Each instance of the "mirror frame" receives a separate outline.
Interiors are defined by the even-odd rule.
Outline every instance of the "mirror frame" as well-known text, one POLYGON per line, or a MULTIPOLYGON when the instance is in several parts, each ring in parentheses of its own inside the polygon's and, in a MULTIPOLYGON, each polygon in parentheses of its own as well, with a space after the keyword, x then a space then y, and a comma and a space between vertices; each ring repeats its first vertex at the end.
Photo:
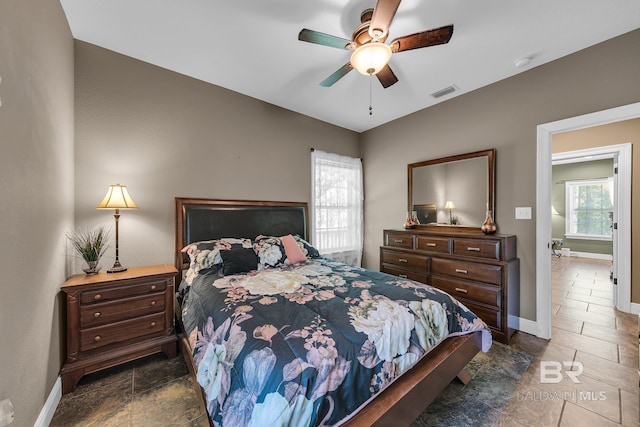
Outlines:
MULTIPOLYGON (((496 161, 496 148, 489 149, 468 153, 429 160, 408 164, 408 199, 407 212, 413 211, 413 202, 412 198, 413 192, 413 170, 420 167, 445 163, 481 157, 486 157, 488 166, 487 199, 487 210, 491 210, 494 222, 495 220, 495 195, 496 161)), ((449 227, 456 228, 463 227, 480 229, 480 226, 448 225, 449 227)), ((420 224, 415 227, 437 227, 442 225, 436 225, 420 224)))

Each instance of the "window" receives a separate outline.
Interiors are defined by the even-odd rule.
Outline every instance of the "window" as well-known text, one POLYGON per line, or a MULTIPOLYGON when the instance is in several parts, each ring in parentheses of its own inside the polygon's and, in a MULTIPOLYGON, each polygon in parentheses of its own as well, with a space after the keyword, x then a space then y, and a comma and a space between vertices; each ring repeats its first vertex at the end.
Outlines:
POLYGON ((363 200, 362 167, 360 159, 314 150, 312 154, 312 172, 311 223, 313 242, 323 256, 354 265, 360 265, 362 254, 363 228, 363 200))
POLYGON ((612 216, 614 207, 613 202, 614 189, 613 178, 598 179, 566 182, 566 201, 567 207, 566 223, 567 237, 579 239, 604 240, 612 240, 612 216))

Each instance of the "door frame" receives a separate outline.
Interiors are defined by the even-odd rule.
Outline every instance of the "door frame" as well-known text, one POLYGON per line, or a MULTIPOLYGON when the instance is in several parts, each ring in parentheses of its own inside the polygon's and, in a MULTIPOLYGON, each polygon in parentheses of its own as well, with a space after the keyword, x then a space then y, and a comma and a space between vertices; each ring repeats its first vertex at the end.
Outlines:
MULTIPOLYGON (((640 102, 628 105, 539 125, 537 127, 537 167, 536 190, 536 312, 537 336, 546 339, 551 339, 551 257, 549 251, 551 240, 551 194, 552 138, 554 134, 612 123, 640 117, 640 102)), ((631 144, 620 144, 621 152, 619 159, 619 184, 618 229, 629 231, 618 233, 618 254, 631 254, 631 144)), ((631 311, 630 293, 631 265, 630 258, 620 257, 617 264, 618 300, 618 309, 627 312, 631 311)))

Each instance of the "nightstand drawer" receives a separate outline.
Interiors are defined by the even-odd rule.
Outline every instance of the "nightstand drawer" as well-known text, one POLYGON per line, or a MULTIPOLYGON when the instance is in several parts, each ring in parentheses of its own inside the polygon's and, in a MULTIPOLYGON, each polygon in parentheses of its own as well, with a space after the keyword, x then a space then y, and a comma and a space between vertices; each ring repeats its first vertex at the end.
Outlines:
POLYGON ((409 253, 387 250, 382 250, 382 260, 384 264, 391 264, 402 268, 415 270, 421 272, 427 273, 427 268, 428 258, 425 256, 409 253))
POLYGON ((450 253, 450 239, 446 238, 441 238, 429 236, 417 236, 416 249, 433 252, 442 253, 450 253))
POLYGON ((500 288, 482 284, 460 281, 439 276, 433 275, 431 278, 431 285, 448 293, 457 298, 462 298, 493 306, 500 308, 501 304, 501 293, 500 288))
POLYGON ((134 285, 113 287, 107 287, 100 289, 96 289, 89 291, 81 292, 80 297, 81 304, 88 304, 140 295, 163 291, 166 287, 165 279, 158 279, 151 281, 148 280, 143 283, 134 285))
POLYGON ((165 293, 156 293, 156 294, 140 296, 126 299, 81 306, 80 313, 80 327, 85 328, 115 322, 158 312, 165 311, 165 293))
POLYGON ((162 333, 165 329, 165 313, 159 313, 142 317, 87 329, 80 329, 80 350, 85 351, 102 347, 115 343, 126 341, 130 339, 156 333, 162 333))
POLYGON ((413 249, 413 235, 401 233, 386 233, 386 245, 389 246, 402 248, 409 249, 413 249))
POLYGON ((502 281, 502 267, 498 265, 484 264, 437 258, 433 258, 431 262, 431 270, 433 274, 447 275, 448 276, 487 283, 500 286, 502 281))
POLYGON ((486 241, 478 239, 461 239, 455 238, 453 241, 453 254, 467 256, 500 260, 500 241, 486 241))

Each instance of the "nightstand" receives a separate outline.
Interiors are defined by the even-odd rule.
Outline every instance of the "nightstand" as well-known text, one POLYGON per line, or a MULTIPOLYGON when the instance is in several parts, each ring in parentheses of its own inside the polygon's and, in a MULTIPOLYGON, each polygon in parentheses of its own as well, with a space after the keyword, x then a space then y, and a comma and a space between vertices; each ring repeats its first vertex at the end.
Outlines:
POLYGON ((61 290, 66 294, 67 348, 67 358, 61 372, 63 394, 74 390, 79 379, 86 374, 159 352, 164 352, 170 359, 177 355, 177 339, 174 329, 174 282, 177 271, 172 264, 130 268, 124 272, 114 273, 103 272, 93 275, 78 274, 71 277, 62 285, 61 290))

